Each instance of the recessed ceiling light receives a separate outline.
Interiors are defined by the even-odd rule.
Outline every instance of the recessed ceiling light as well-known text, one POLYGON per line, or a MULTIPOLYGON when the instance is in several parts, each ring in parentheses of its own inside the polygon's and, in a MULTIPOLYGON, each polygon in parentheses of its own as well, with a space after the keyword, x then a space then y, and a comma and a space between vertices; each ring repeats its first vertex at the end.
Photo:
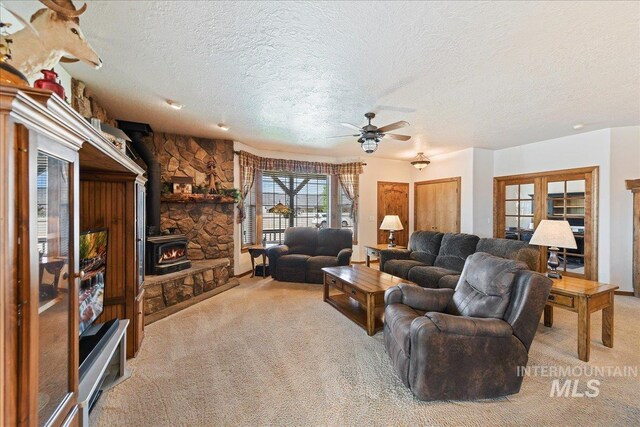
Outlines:
POLYGON ((178 110, 182 109, 184 106, 184 105, 178 102, 170 100, 166 100, 167 104, 172 108, 178 110))
POLYGON ((216 126, 219 126, 217 127, 224 131, 228 131, 229 129, 230 128, 226 125, 222 123, 220 123, 216 126))
POLYGON ((579 124, 575 124, 573 127, 574 130, 580 130, 580 129, 584 128, 585 125, 582 123, 578 123, 579 124))

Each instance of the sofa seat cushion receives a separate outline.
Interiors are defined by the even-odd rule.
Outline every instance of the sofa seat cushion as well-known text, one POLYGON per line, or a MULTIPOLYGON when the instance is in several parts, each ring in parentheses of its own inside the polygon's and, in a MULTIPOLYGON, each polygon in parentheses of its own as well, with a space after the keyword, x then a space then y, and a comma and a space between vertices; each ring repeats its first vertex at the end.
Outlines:
POLYGON ((432 266, 418 266, 410 270, 407 279, 423 287, 430 288, 438 288, 440 280, 447 276, 459 276, 459 272, 444 268, 432 266))
POLYGON ((310 271, 320 271, 324 267, 332 267, 338 265, 338 260, 336 256, 315 256, 309 258, 306 263, 306 269, 310 271))
POLYGON ((401 304, 390 304, 385 309, 385 324, 388 325, 391 335, 400 348, 407 357, 410 355, 410 348, 411 338, 410 336, 411 324, 415 318, 420 316, 420 313, 407 305, 401 304))
POLYGON ((394 276, 399 277, 403 279, 408 279, 408 274, 411 269, 415 267, 421 266, 425 266, 425 264, 421 262, 413 260, 390 260, 385 263, 384 270, 385 272, 394 276))
POLYGON ((295 269, 301 269, 302 271, 306 270, 307 259, 312 258, 308 255, 298 254, 287 254, 289 255, 284 255, 279 258, 278 263, 278 268, 295 269))
POLYGON ((458 283, 460 277, 459 273, 454 275, 448 275, 441 278, 438 283, 438 288, 444 288, 455 289, 458 283))

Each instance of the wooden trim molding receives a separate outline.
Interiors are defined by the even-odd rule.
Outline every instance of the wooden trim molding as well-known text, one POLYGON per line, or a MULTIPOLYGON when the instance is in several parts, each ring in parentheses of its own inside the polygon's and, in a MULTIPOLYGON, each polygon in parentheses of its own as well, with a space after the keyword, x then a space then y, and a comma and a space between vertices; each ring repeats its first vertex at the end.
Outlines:
POLYGON ((636 297, 640 297, 640 221, 640 179, 626 180, 626 188, 633 192, 633 274, 632 272, 634 294, 636 297))

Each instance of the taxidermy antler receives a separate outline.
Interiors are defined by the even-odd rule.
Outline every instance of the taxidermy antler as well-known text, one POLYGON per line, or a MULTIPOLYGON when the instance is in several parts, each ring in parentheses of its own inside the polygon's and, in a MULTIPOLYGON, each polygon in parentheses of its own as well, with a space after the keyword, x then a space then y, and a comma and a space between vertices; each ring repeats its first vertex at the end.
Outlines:
MULTIPOLYGON (((79 27, 79 16, 87 10, 87 4, 83 5, 80 9, 76 9, 71 0, 40 0, 47 8, 40 9, 31 16, 31 24, 32 28, 26 27, 6 38, 11 38, 11 58, 8 62, 29 78, 37 76, 42 69, 51 69, 66 55, 71 56, 92 66, 97 69, 102 65, 102 61, 87 41, 79 27)), ((71 62, 66 57, 64 62, 71 62)))

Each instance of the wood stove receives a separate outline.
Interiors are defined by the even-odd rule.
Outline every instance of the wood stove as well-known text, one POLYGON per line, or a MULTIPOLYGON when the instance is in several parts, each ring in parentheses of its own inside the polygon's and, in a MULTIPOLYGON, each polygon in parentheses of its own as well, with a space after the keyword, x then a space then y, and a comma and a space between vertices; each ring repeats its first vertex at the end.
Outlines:
POLYGON ((177 234, 153 236, 147 237, 147 265, 146 270, 147 274, 157 275, 161 275, 186 269, 191 267, 191 263, 187 256, 187 251, 188 241, 185 235, 177 234))

